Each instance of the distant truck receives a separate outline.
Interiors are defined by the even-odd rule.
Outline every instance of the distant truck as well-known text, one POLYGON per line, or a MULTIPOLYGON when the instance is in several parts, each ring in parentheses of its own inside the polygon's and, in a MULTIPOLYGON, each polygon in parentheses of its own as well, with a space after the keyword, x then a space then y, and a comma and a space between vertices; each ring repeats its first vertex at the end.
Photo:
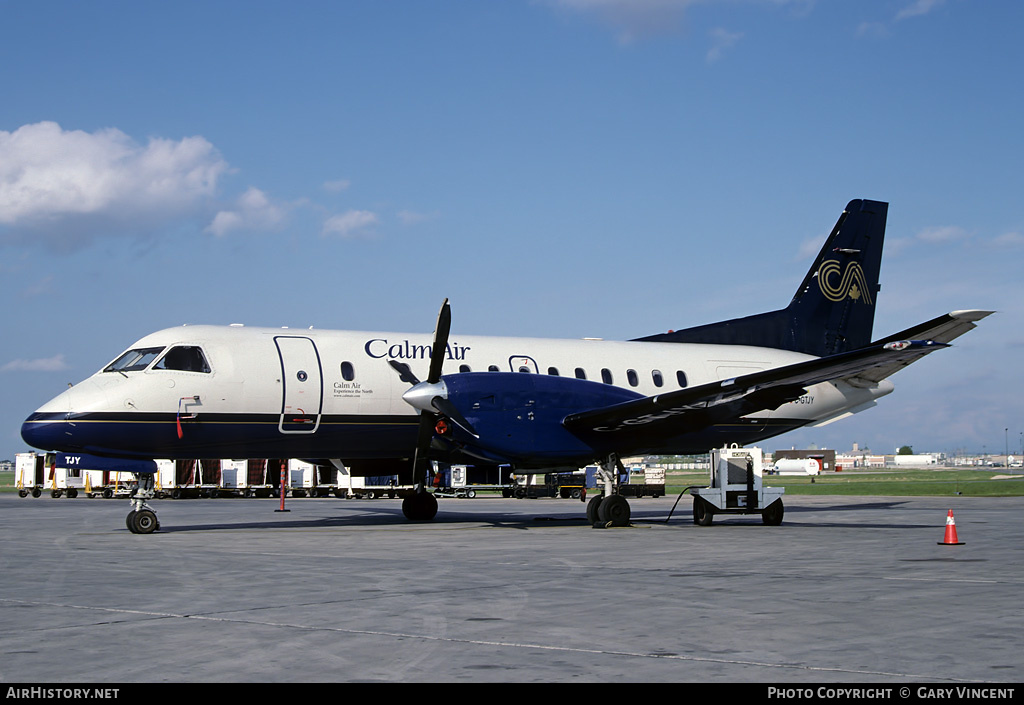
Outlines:
POLYGON ((511 467, 506 465, 448 465, 438 464, 433 479, 436 497, 474 498, 478 491, 500 491, 505 498, 514 496, 517 484, 512 475, 511 467))
POLYGON ((618 494, 623 496, 640 498, 645 497, 664 497, 666 473, 664 467, 650 466, 630 466, 624 479, 620 473, 618 488, 618 494))

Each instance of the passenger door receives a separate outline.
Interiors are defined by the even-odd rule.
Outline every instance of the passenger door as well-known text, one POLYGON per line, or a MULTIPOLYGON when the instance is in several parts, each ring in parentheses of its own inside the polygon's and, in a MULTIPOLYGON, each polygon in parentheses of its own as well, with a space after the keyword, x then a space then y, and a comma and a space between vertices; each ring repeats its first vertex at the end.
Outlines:
POLYGON ((306 434, 313 433, 318 429, 323 401, 323 377, 321 361, 315 344, 310 338, 293 336, 277 336, 275 341, 279 354, 282 372, 282 410, 279 423, 280 433, 306 434))

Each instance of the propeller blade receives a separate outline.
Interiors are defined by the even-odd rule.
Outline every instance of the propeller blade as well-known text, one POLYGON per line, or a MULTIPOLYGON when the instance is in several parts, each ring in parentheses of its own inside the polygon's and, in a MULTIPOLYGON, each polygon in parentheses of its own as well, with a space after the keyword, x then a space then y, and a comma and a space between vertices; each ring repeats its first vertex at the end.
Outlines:
POLYGON ((388 362, 399 374, 401 380, 407 383, 414 385, 419 384, 420 381, 411 370, 408 364, 396 360, 392 358, 388 362))
POLYGON ((446 297, 439 312, 437 323, 435 330, 428 377, 427 381, 434 384, 440 379, 442 367, 447 350, 447 346, 451 322, 451 312, 449 302, 446 297))

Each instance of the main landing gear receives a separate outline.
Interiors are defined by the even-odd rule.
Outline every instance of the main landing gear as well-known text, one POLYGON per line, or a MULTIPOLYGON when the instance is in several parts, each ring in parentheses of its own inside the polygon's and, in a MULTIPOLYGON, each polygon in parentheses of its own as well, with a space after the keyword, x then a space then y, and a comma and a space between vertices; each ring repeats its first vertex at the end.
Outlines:
POLYGON ((149 534, 159 529, 159 522, 155 513, 148 505, 146 501, 155 497, 155 473, 134 473, 137 480, 137 489, 131 494, 131 502, 132 508, 126 518, 126 526, 130 532, 138 534, 149 534))
POLYGON ((594 525, 621 527, 630 526, 631 509, 625 497, 613 493, 615 474, 616 470, 625 470, 616 454, 612 454, 600 464, 596 477, 599 483, 603 483, 604 489, 602 495, 595 496, 588 502, 586 512, 588 522, 594 525))
POLYGON ((423 485, 417 484, 413 493, 408 495, 403 499, 402 510, 407 519, 415 521, 427 521, 431 520, 436 516, 438 507, 437 501, 433 494, 427 492, 423 485))

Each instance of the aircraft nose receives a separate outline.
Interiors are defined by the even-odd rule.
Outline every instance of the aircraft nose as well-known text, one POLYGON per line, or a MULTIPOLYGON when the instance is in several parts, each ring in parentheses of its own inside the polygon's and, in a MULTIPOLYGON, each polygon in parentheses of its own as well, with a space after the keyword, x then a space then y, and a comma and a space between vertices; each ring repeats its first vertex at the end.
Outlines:
POLYGON ((36 412, 29 416, 22 425, 21 432, 22 439, 31 446, 43 450, 53 451, 69 449, 73 449, 73 426, 67 422, 63 414, 59 415, 36 412))

